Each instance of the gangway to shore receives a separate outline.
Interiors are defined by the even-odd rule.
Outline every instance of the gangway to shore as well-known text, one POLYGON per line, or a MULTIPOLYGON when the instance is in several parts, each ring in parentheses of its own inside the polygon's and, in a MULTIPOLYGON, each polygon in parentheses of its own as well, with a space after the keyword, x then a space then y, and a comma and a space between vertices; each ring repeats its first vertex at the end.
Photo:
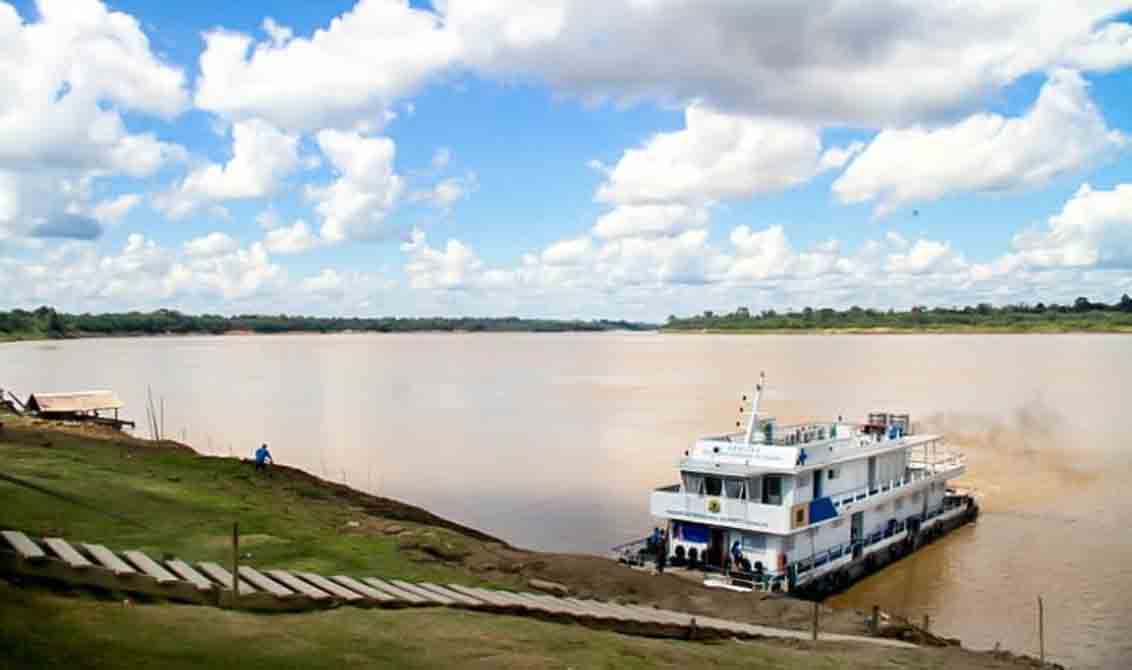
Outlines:
MULTIPOLYGON (((218 564, 205 562, 193 564, 174 558, 158 561, 139 551, 114 552, 101 545, 67 541, 61 538, 34 538, 14 529, 0 531, 0 575, 64 583, 72 587, 108 592, 134 594, 161 600, 253 611, 315 611, 342 605, 383 608, 444 607, 537 618, 633 635, 679 639, 758 638, 811 639, 811 631, 776 628, 642 606, 542 594, 383 579, 375 577, 324 576, 308 572, 239 567, 238 593, 232 593, 233 575, 218 564)), ((886 638, 821 633, 822 641, 853 642, 904 648, 915 648, 915 644, 886 638)))

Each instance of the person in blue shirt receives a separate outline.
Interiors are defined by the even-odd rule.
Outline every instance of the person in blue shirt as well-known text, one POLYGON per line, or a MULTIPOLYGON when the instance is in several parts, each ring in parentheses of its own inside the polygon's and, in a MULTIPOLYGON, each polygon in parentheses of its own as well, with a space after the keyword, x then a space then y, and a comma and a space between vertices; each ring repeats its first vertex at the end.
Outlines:
POLYGON ((743 557, 740 543, 737 539, 733 544, 731 548, 732 570, 734 571, 738 571, 742 570, 742 561, 743 557))
POLYGON ((255 465, 256 469, 266 469, 268 464, 273 464, 274 462, 265 442, 255 451, 255 465))

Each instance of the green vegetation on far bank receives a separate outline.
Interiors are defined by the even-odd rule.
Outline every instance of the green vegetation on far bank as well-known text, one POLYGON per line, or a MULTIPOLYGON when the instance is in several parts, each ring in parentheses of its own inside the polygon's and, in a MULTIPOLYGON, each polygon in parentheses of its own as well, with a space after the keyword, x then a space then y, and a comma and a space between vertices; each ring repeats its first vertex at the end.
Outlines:
POLYGON ((17 309, 0 313, 0 339, 36 339, 93 336, 137 336, 171 334, 222 334, 232 332, 247 332, 259 334, 369 332, 387 333, 416 332, 594 332, 617 330, 654 330, 655 325, 619 320, 574 320, 526 319, 515 317, 482 318, 476 317, 443 318, 435 317, 409 318, 387 317, 368 318, 350 317, 313 317, 293 315, 241 315, 229 317, 217 315, 191 315, 164 309, 148 312, 66 314, 44 306, 31 311, 17 309))
POLYGON ((744 306, 728 314, 706 311, 700 315, 687 317, 670 316, 662 330, 669 332, 754 332, 777 333, 810 332, 935 332, 943 333, 992 332, 1132 332, 1132 298, 1125 293, 1119 301, 1109 304, 1079 297, 1070 305, 1048 304, 1020 304, 997 307, 985 303, 974 306, 944 308, 915 307, 906 311, 866 309, 855 306, 845 310, 807 308, 788 312, 770 310, 754 313, 744 306))

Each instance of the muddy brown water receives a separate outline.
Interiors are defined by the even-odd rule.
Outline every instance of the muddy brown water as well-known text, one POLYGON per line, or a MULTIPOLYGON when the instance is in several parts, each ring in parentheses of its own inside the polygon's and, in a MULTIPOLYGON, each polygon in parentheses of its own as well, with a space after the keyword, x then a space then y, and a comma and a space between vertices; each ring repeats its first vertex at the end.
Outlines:
POLYGON ((1132 335, 661 336, 652 334, 478 335, 426 334, 115 339, 0 344, 0 386, 21 392, 110 388, 127 402, 126 415, 144 423, 147 387, 165 401, 165 433, 206 453, 248 457, 259 442, 268 442, 276 459, 361 489, 398 498, 515 543, 537 549, 598 553, 649 528, 648 493, 653 487, 676 482, 674 462, 697 435, 725 432, 735 423, 739 393, 766 369, 770 388, 764 407, 782 420, 888 410, 909 411, 921 425, 943 432, 971 457, 966 483, 979 490, 984 511, 979 522, 858 584, 831 603, 866 608, 874 605, 915 618, 930 615, 934 631, 959 637, 969 646, 1037 653, 1037 595, 1045 598, 1047 653, 1076 668, 1132 668, 1132 490, 1132 335))

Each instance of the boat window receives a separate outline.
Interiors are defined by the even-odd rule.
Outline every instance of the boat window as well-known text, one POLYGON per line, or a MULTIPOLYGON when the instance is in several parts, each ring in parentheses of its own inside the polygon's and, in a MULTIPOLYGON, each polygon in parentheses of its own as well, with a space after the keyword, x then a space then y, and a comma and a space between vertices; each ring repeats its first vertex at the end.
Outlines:
POLYGON ((727 498, 744 500, 747 498, 746 489, 746 481, 741 479, 736 479, 728 478, 723 481, 727 498))
POLYGON ((767 475, 764 480, 762 495, 762 503, 772 505, 782 505, 782 477, 779 475, 767 475))
POLYGON ((699 494, 703 494, 704 480, 704 476, 697 474, 684 472, 682 475, 685 493, 699 494))
POLYGON ((704 492, 708 495, 713 496, 717 496, 721 495, 722 489, 722 482, 720 478, 716 477, 709 477, 704 477, 704 492))
POLYGON ((840 474, 840 468, 832 468, 832 467, 827 470, 828 473, 827 478, 831 480, 838 478, 840 474))
POLYGON ((742 546, 744 550, 761 551, 766 549, 766 536, 759 534, 743 534, 742 541, 742 546))

